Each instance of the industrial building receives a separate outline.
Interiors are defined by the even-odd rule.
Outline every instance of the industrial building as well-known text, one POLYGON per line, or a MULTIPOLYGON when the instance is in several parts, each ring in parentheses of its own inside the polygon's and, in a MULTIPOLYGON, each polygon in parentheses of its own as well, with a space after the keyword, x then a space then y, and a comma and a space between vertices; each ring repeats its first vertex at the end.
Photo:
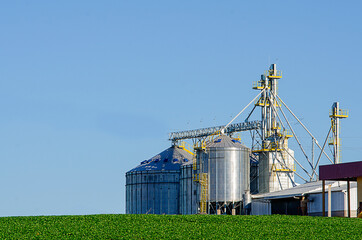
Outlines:
MULTIPOLYGON (((136 167, 126 173, 126 213, 133 214, 230 214, 234 215, 245 214, 303 214, 298 206, 308 196, 308 215, 321 215, 321 211, 318 205, 321 200, 322 191, 317 171, 321 157, 327 158, 331 163, 336 164, 340 163, 339 119, 348 117, 348 111, 340 109, 338 103, 333 104, 330 116, 332 124, 322 147, 312 134, 285 103, 278 94, 278 82, 282 77, 282 72, 276 69, 276 65, 272 64, 270 68, 261 76, 260 80, 253 83, 253 89, 260 91, 255 98, 226 125, 170 133, 171 147, 151 158, 142 162, 136 167), (311 138, 313 152, 309 156, 300 142, 296 133, 286 115, 287 111, 302 126, 311 138), (306 165, 294 157, 294 150, 289 148, 289 140, 294 138, 305 158, 306 165), (235 133, 249 130, 251 138, 251 146, 244 146, 235 133), (244 122, 233 123, 250 105, 254 105, 244 122), (333 156, 329 157, 324 150, 327 144, 333 147, 333 156), (256 120, 250 120, 256 108, 260 108, 260 114, 256 120), (296 177, 305 182, 300 185, 295 182, 296 177), (192 141, 192 146, 188 148, 184 141, 192 141)), ((334 198, 339 200, 335 202, 333 215, 345 216, 345 187, 338 180, 331 183, 334 198)), ((352 202, 353 214, 357 215, 357 202, 352 202)), ((352 183, 351 194, 356 194, 356 187, 352 183)))
MULTIPOLYGON (((274 214, 297 215, 323 216, 323 196, 322 181, 315 181, 303 184, 302 184, 290 189, 268 193, 252 195, 253 199, 251 209, 251 215, 267 215, 274 214), (301 203, 303 196, 308 202, 305 215, 302 212, 301 203)), ((348 198, 347 183, 342 181, 327 181, 326 185, 331 187, 331 216, 347 217, 348 215, 347 207, 348 203, 348 198)), ((351 184, 350 194, 351 198, 351 217, 357 217, 357 185, 355 182, 351 184)), ((326 209, 328 204, 327 203, 325 207, 326 209)))

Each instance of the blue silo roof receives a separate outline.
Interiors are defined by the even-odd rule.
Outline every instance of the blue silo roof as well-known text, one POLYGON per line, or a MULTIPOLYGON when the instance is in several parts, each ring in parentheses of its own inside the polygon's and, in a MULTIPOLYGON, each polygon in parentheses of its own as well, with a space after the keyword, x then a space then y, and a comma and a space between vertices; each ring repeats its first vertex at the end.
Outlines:
POLYGON ((176 146, 173 146, 160 153, 148 160, 142 161, 138 166, 134 168, 127 172, 144 171, 150 171, 171 170, 180 170, 180 166, 184 164, 188 164, 193 161, 192 160, 193 156, 189 153, 182 149, 176 146))

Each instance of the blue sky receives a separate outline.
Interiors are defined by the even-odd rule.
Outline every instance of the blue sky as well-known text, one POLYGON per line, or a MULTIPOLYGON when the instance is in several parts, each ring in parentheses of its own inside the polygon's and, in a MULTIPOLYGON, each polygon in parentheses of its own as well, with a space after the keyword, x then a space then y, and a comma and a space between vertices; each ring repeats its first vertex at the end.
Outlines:
MULTIPOLYGON (((169 132, 225 124, 245 106, 257 93, 250 87, 273 62, 283 71, 278 93, 322 143, 330 125, 328 114, 333 101, 340 101, 341 107, 350 109, 350 117, 342 122, 342 162, 362 160, 362 130, 360 126, 362 111, 359 102, 361 86, 362 50, 362 4, 357 1, 131 1, 9 1, 0 3, 0 183, 0 216, 117 213, 124 213, 125 197, 125 172, 170 146, 167 138, 169 132)), ((310 138, 301 134, 300 139, 310 148, 310 138)), ((248 134, 241 134, 247 143, 248 134)), ((242 121, 245 115, 237 120, 242 121)))

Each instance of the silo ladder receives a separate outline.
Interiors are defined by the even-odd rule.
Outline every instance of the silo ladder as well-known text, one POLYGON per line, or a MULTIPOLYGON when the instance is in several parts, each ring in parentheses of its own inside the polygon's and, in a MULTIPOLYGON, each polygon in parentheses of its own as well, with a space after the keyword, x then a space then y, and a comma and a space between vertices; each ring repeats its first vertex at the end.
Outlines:
POLYGON ((207 173, 201 173, 200 180, 201 191, 200 204, 200 213, 203 214, 207 214, 207 209, 208 191, 208 178, 207 173))

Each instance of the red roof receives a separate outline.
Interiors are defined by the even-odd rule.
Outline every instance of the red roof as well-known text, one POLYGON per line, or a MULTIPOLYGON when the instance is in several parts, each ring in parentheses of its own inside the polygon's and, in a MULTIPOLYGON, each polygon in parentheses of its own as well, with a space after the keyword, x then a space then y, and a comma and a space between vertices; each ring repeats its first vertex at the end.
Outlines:
POLYGON ((319 166, 319 179, 322 180, 345 180, 356 181, 357 177, 361 177, 362 175, 362 161, 358 161, 360 162, 353 162, 329 165, 319 166))

